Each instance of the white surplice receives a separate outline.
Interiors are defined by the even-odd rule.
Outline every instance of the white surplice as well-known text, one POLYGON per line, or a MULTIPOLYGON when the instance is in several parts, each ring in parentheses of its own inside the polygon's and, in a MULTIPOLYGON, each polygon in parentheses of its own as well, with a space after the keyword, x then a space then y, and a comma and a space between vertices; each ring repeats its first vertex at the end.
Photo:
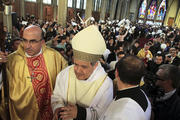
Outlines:
MULTIPOLYGON (((113 98, 113 85, 112 80, 108 77, 106 77, 106 78, 101 86, 98 90, 96 94, 92 100, 89 106, 90 107, 86 107, 86 120, 94 120, 99 119, 99 115, 100 117, 102 113, 107 107, 111 102, 113 98)), ((74 65, 71 65, 59 73, 56 79, 56 83, 55 88, 52 95, 51 100, 53 112, 55 112, 56 109, 63 106, 67 103, 67 95, 69 76, 69 72, 71 67, 74 67, 74 65)), ((83 82, 92 82, 103 76, 107 74, 104 70, 100 63, 98 63, 98 65, 96 68, 87 80, 80 80, 83 82)))

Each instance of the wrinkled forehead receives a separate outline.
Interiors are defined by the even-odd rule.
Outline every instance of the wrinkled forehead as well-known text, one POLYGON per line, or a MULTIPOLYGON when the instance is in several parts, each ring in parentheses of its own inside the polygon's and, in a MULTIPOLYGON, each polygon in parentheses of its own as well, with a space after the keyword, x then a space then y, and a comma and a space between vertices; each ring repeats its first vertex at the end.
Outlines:
POLYGON ((90 62, 82 60, 75 58, 74 59, 74 63, 78 65, 81 65, 86 66, 90 65, 90 62))

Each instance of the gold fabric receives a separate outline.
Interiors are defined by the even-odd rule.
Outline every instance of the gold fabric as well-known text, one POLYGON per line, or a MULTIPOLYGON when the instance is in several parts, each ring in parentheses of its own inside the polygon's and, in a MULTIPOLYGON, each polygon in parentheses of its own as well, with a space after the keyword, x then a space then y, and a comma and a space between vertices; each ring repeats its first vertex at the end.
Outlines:
MULTIPOLYGON (((145 54, 146 56, 144 49, 144 48, 140 50, 137 55, 140 59, 142 59, 146 58, 145 54)), ((151 58, 152 60, 153 56, 152 54, 151 51, 148 50, 149 58, 151 58)))
POLYGON ((99 58, 103 55, 99 55, 87 53, 80 51, 74 49, 73 52, 74 58, 80 60, 90 62, 95 62, 99 60, 99 58))
POLYGON ((98 78, 98 79, 91 82, 87 82, 82 80, 78 80, 76 77, 75 73, 74 72, 74 67, 71 67, 69 73, 68 89, 67 98, 68 103, 77 104, 81 106, 86 107, 90 106, 91 103, 94 97, 99 89, 103 83, 107 76, 107 75, 102 76, 98 78))
MULTIPOLYGON (((41 120, 39 112, 39 110, 36 98, 34 94, 34 92, 27 64, 26 59, 25 53, 24 53, 22 45, 20 45, 17 51, 16 51, 8 56, 7 70, 7 74, 9 85, 9 93, 10 97, 9 104, 11 119, 16 120, 41 120)), ((63 57, 56 51, 50 48, 48 48, 44 45, 42 49, 42 53, 44 58, 48 73, 50 81, 50 86, 52 90, 50 91, 53 91, 55 84, 56 77, 59 72, 67 66, 67 63, 63 57)))

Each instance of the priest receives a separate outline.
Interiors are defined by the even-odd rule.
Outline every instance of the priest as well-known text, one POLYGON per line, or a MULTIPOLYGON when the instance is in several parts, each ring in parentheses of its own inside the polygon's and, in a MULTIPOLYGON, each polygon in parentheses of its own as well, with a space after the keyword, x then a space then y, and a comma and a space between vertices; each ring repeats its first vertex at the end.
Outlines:
POLYGON ((45 46, 45 40, 44 42, 42 31, 40 27, 35 25, 31 25, 26 28, 23 33, 23 38, 22 42, 18 48, 19 49, 8 56, 7 69, 7 74, 9 89, 9 105, 10 115, 11 119, 18 120, 51 120, 53 115, 51 105, 51 95, 53 91, 55 84, 56 77, 59 72, 67 66, 67 63, 63 57, 56 51, 45 46))

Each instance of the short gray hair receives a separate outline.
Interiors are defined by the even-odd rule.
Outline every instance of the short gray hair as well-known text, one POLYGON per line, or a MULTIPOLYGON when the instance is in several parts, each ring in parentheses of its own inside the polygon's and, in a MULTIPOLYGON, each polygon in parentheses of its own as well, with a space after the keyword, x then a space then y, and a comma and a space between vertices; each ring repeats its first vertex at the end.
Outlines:
POLYGON ((162 69, 163 71, 163 73, 161 77, 165 80, 171 80, 172 82, 172 87, 175 88, 179 87, 179 81, 180 81, 178 76, 179 74, 179 70, 177 66, 170 64, 164 64, 160 66, 159 65, 159 69, 162 69))

